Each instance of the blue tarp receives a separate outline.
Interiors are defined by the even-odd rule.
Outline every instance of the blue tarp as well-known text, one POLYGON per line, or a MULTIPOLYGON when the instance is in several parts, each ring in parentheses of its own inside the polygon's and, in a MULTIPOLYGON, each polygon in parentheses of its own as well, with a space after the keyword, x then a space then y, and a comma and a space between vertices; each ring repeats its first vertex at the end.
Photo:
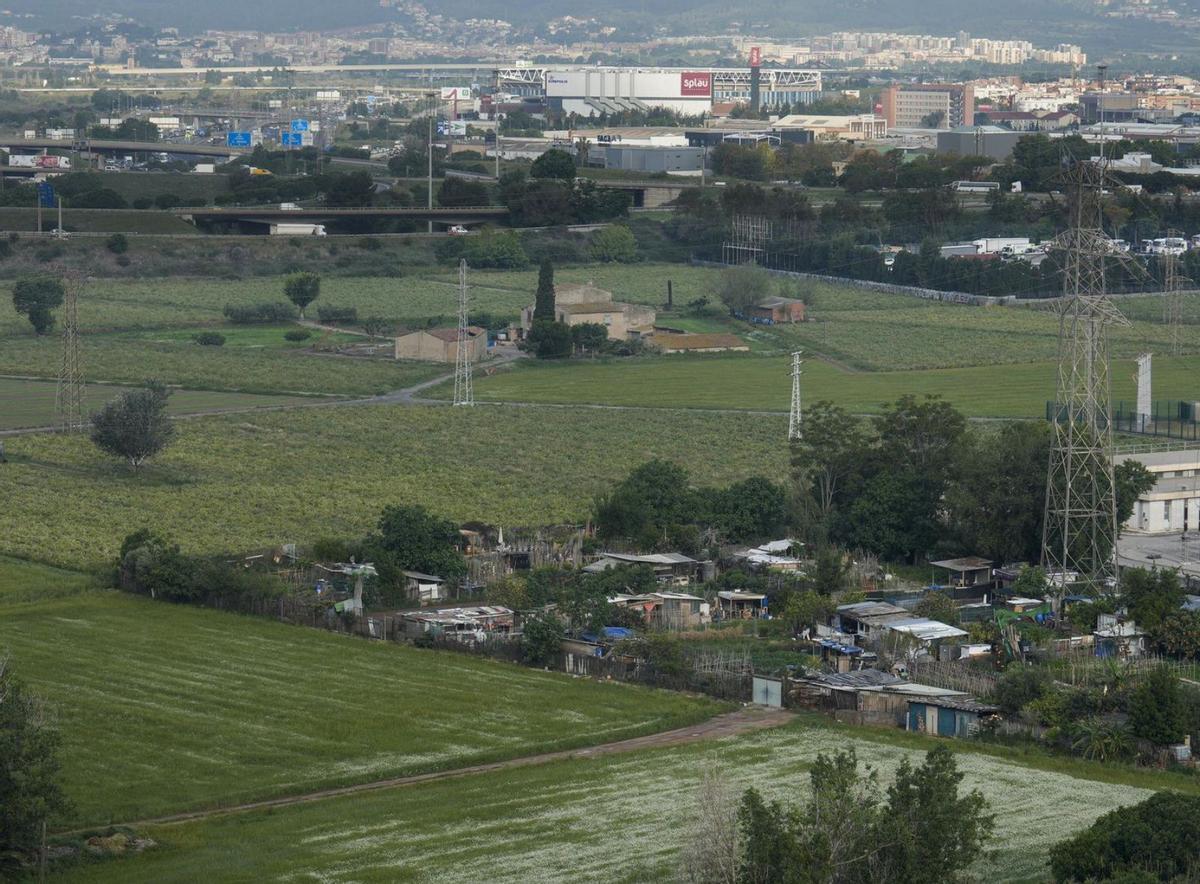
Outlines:
POLYGON ((634 630, 629 628, 606 626, 601 629, 602 638, 595 633, 583 633, 580 637, 586 641, 599 643, 601 640, 616 641, 627 639, 632 639, 635 635, 634 630))

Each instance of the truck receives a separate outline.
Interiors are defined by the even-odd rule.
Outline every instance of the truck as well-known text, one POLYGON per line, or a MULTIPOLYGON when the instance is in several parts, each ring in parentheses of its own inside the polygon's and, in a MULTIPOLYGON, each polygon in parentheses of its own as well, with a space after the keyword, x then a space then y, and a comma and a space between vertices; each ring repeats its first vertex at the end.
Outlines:
POLYGON ((324 224, 296 222, 278 222, 270 224, 270 235, 277 235, 296 236, 303 235, 326 236, 327 232, 324 224))
POLYGON ((20 168, 34 168, 52 170, 67 170, 71 168, 70 158, 61 156, 44 154, 38 155, 28 155, 10 154, 8 162, 9 166, 20 168))

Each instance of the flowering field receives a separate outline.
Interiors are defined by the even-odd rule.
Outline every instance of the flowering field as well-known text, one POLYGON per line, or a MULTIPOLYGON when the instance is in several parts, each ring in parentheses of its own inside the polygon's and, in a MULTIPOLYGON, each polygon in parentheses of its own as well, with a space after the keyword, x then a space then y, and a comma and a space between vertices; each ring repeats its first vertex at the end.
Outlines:
POLYGON ((55 706, 63 735, 64 785, 77 810, 67 823, 94 824, 215 806, 618 739, 698 722, 717 711, 717 704, 672 693, 575 679, 461 655, 365 641, 316 630, 107 592, 2 608, 0 646, 10 654, 12 666, 55 706))
MULTIPOLYGON (((162 846, 139 857, 83 869, 79 881, 185 881, 227 873, 253 880, 388 881, 590 882, 670 880, 677 867, 677 853, 697 813, 696 796, 705 770, 720 770, 735 795, 752 784, 772 796, 799 799, 807 785, 807 769, 818 753, 854 745, 861 760, 877 768, 885 785, 903 756, 918 761, 928 742, 892 732, 835 729, 816 723, 720 741, 507 771, 242 816, 153 830, 151 834, 162 846)), ((1101 812, 1148 797, 1149 789, 1087 780, 1087 773, 1098 768, 1074 765, 1069 773, 1042 770, 961 747, 957 757, 967 788, 980 788, 999 818, 992 854, 973 870, 978 881, 1043 881, 1046 851, 1058 840, 1090 824, 1101 812)))
POLYGON ((180 423, 178 441, 137 475, 97 450, 85 437, 23 436, 6 440, 9 461, 0 472, 0 551, 72 567, 102 567, 110 562, 126 533, 149 525, 174 537, 189 552, 229 552, 329 536, 353 536, 372 528, 385 504, 415 503, 462 521, 479 519, 509 528, 584 520, 595 497, 648 458, 663 457, 685 464, 697 482, 722 484, 752 475, 780 476, 787 465, 784 417, 755 418, 698 412, 372 406, 345 406, 196 419, 180 423))

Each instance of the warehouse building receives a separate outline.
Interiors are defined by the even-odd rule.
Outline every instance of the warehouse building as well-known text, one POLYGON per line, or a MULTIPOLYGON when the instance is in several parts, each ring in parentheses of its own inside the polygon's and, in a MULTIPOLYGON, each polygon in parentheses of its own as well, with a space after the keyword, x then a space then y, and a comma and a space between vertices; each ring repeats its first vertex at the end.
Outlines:
POLYGON ((937 133, 937 153, 942 154, 952 153, 962 156, 983 156, 998 161, 1004 161, 1010 157, 1015 146, 1025 133, 994 126, 962 126, 949 131, 941 131, 937 133))
POLYGON ((886 89, 882 95, 882 109, 889 128, 924 128, 951 129, 974 124, 974 94, 971 86, 958 84, 897 84, 886 89))
POLYGON ((681 174, 699 174, 703 168, 704 149, 694 147, 631 145, 616 145, 610 144, 603 146, 604 168, 643 172, 659 172, 681 174))

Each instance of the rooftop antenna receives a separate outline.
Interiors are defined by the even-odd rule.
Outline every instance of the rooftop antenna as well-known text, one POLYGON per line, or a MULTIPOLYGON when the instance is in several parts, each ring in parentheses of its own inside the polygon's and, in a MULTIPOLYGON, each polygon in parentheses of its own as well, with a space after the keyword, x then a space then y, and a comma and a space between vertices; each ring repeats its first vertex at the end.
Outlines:
POLYGON ((801 387, 802 362, 801 357, 802 351, 794 351, 792 355, 792 364, 791 368, 792 386, 791 406, 789 415, 788 438, 789 443, 802 439, 802 420, 801 387))
POLYGON ((470 331, 468 319, 469 308, 468 304, 467 261, 461 258, 459 267, 458 330, 457 338, 453 405, 458 406, 474 406, 470 331))
POLYGON ((63 277, 64 299, 62 318, 62 356, 57 380, 56 401, 56 410, 61 430, 65 433, 81 432, 84 426, 83 409, 84 391, 77 312, 77 302, 82 279, 72 274, 63 277))

